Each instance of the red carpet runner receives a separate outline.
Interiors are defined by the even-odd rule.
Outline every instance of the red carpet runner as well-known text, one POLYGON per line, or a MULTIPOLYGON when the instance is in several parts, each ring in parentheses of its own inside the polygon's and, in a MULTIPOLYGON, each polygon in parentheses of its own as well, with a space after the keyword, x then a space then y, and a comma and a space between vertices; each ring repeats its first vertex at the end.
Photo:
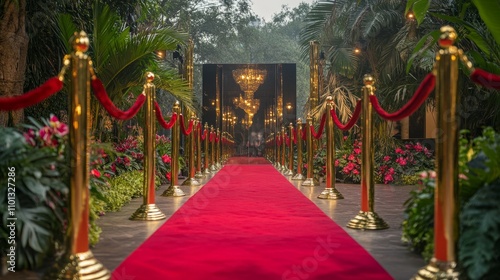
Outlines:
POLYGON ((325 279, 393 279, 390 275, 359 245, 341 228, 337 225, 301 193, 270 165, 227 165, 219 172, 113 272, 113 279, 184 280, 198 279, 209 280, 260 280, 275 279, 280 280, 325 279))

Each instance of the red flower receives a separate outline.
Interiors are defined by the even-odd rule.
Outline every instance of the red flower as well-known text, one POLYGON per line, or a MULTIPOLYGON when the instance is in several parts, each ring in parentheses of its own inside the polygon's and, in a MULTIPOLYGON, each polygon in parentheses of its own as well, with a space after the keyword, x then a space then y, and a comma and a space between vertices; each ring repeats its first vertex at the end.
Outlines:
POLYGON ((424 147, 420 144, 422 143, 418 143, 413 147, 415 150, 415 151, 419 152, 423 151, 424 147))
POLYGON ((358 175, 360 173, 359 170, 355 169, 352 171, 353 174, 358 175))
POLYGON ((361 153, 361 149, 357 148, 353 148, 355 149, 353 150, 355 154, 360 154, 361 153))
POLYGON ((339 166, 339 161, 337 158, 335 161, 335 165, 336 167, 339 166))
POLYGON ((406 159, 402 158, 404 157, 398 157, 400 158, 396 159, 396 163, 397 163, 402 166, 405 166, 407 163, 406 159))
POLYGON ((405 152, 400 148, 396 148, 395 151, 397 154, 402 154, 405 152))
POLYGON ((171 172, 167 172, 165 175, 165 176, 170 182, 171 178, 171 172))
POLYGON ((23 133, 23 135, 27 143, 32 146, 35 146, 36 144, 34 137, 36 136, 35 132, 31 129, 30 128, 27 132, 23 133))
POLYGON ((97 169, 92 169, 91 171, 91 175, 92 175, 97 178, 100 178, 101 174, 100 173, 97 169))
POLYGON ((391 157, 389 156, 384 156, 383 161, 384 159, 384 162, 390 161, 391 157))
POLYGON ((171 163, 171 157, 168 156, 168 154, 166 154, 161 157, 163 162, 169 164, 167 163, 171 163))
POLYGON ((355 155, 354 154, 350 154, 348 157, 349 162, 350 161, 354 161, 355 159, 355 155))

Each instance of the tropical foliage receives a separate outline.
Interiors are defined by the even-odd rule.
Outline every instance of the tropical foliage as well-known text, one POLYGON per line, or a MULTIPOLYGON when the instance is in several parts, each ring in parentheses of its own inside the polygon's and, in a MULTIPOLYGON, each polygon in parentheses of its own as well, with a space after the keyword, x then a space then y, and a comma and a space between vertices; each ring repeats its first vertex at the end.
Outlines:
MULTIPOLYGON (((500 255, 500 229, 498 220, 500 199, 498 195, 500 178, 500 135, 490 128, 486 128, 481 136, 469 141, 464 137, 461 142, 460 155, 461 162, 460 167, 461 172, 459 187, 460 221, 460 231, 458 245, 458 254, 460 263, 470 279, 493 279, 498 275, 500 255)), ((406 207, 405 212, 407 216, 403 224, 403 240, 409 243, 411 249, 422 254, 427 259, 433 255, 433 233, 435 173, 430 172, 423 175, 423 184, 421 189, 412 192, 410 199, 405 203, 406 207)))

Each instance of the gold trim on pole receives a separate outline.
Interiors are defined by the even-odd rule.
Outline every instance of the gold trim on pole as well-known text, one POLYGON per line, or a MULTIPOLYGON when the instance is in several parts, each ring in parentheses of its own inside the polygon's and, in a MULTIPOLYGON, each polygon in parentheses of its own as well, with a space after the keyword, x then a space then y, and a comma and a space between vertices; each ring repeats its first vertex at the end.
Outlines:
POLYGON ((197 180, 195 178, 196 173, 195 158, 195 140, 196 142, 195 136, 195 132, 197 129, 197 124, 194 113, 191 116, 191 120, 193 123, 193 129, 186 139, 188 140, 187 147, 188 145, 188 166, 189 170, 188 174, 189 178, 185 180, 182 184, 184 186, 199 186, 202 184, 197 180))
POLYGON ((156 136, 155 102, 155 87, 153 83, 154 78, 154 74, 149 71, 146 75, 146 83, 144 87, 144 91, 146 95, 146 101, 144 110, 145 114, 145 120, 143 129, 144 133, 144 153, 143 196, 143 204, 134 212, 130 218, 130 220, 159 220, 167 218, 156 205, 155 202, 155 186, 156 136))
POLYGON ((216 152, 217 150, 216 157, 216 167, 219 171, 222 167, 221 161, 222 143, 222 137, 221 132, 219 128, 217 128, 217 135, 216 133, 218 140, 219 138, 219 142, 216 142, 216 147, 217 145, 216 152))
POLYGON ((83 31, 73 34, 72 43, 74 51, 71 55, 71 92, 69 100, 69 141, 70 161, 70 197, 69 222, 67 234, 67 251, 44 276, 44 279, 96 279, 110 279, 110 273, 93 255, 89 249, 88 236, 89 210, 89 168, 90 158, 88 138, 90 134, 89 128, 90 120, 90 87, 89 70, 90 60, 86 52, 89 46, 89 40, 87 34, 83 31))
POLYGON ((324 191, 317 197, 323 199, 344 199, 343 195, 335 188, 335 182, 336 178, 335 173, 335 152, 334 129, 334 124, 333 120, 330 115, 330 111, 334 108, 333 100, 333 96, 328 96, 326 100, 327 104, 326 111, 326 129, 327 143, 326 166, 326 187, 324 191))
POLYGON ((283 125, 281 128, 281 132, 283 139, 281 147, 281 171, 282 173, 286 173, 287 169, 286 162, 286 133, 285 128, 283 125))
POLYGON ((362 88, 363 98, 362 103, 363 107, 362 116, 362 156, 361 179, 361 209, 357 216, 356 216, 348 223, 347 227, 355 229, 370 229, 374 230, 379 229, 386 229, 390 227, 387 224, 374 210, 374 183, 373 170, 374 162, 373 139, 373 123, 372 119, 373 115, 373 109, 369 97, 374 94, 375 87, 373 85, 375 81, 371 75, 367 74, 363 77, 364 87, 362 88))
POLYGON ((436 57, 436 85, 435 89, 438 112, 437 131, 441 132, 436 135, 436 178, 434 212, 434 255, 429 264, 417 272, 413 279, 460 279, 460 273, 457 269, 457 262, 456 249, 459 231, 458 218, 458 135, 457 108, 459 98, 457 94, 458 78, 458 64, 459 54, 457 48, 453 45, 457 37, 455 30, 449 26, 444 26, 440 28, 441 33, 439 41, 440 49, 436 57))
POLYGON ((297 119, 296 133, 297 141, 297 171, 296 175, 291 179, 293 180, 304 180, 305 178, 303 174, 302 175, 303 155, 303 150, 302 129, 302 121, 299 117, 299 119, 297 119))
POLYGON ((204 140, 204 173, 205 175, 209 175, 211 174, 210 169, 210 162, 209 164, 210 156, 209 147, 210 135, 208 123, 205 123, 204 127, 204 131, 208 132, 207 133, 204 140))
POLYGON ((318 106, 319 98, 319 67, 318 63, 319 55, 319 43, 316 41, 310 41, 310 52, 309 56, 310 60, 310 84, 309 107, 309 111, 318 106))
POLYGON ((313 121, 312 117, 309 113, 306 120, 306 124, 305 129, 306 129, 307 161, 307 177, 301 185, 302 186, 310 186, 308 187, 318 186, 319 182, 314 178, 313 167, 313 156, 314 151, 313 146, 313 139, 310 127, 313 125, 313 121))
POLYGON ((173 108, 173 112, 176 113, 179 117, 172 128, 171 127, 172 139, 171 156, 172 160, 171 169, 171 183, 168 189, 163 192, 162 196, 172 196, 176 197, 185 196, 186 194, 180 189, 178 185, 179 163, 180 138, 180 120, 181 122, 180 113, 180 106, 178 101, 176 101, 173 108))
POLYGON ((217 171, 215 159, 216 151, 215 139, 216 137, 215 130, 213 126, 213 124, 210 129, 210 135, 214 135, 213 141, 211 143, 211 163, 210 170, 213 174, 214 173, 217 171))
POLYGON ((197 118, 196 121, 197 124, 196 127, 196 171, 195 178, 202 179, 204 176, 202 172, 202 168, 201 165, 202 161, 201 157, 202 153, 202 146, 201 148, 202 142, 201 138, 202 136, 202 130, 201 123, 199 118, 197 118))
POLYGON ((293 145, 293 123, 290 123, 289 126, 289 136, 290 142, 288 150, 288 165, 287 169, 284 173, 285 176, 293 176, 293 152, 294 154, 293 145))
POLYGON ((281 143, 279 143, 279 142, 281 138, 281 132, 279 131, 277 131, 276 152, 276 159, 275 157, 276 169, 279 171, 281 171, 282 168, 281 163, 281 143))

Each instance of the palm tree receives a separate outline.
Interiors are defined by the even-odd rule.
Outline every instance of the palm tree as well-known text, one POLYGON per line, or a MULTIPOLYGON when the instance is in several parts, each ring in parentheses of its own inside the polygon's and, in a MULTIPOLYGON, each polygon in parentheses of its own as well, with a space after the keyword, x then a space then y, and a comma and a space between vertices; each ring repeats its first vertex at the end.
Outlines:
MULTIPOLYGON (((377 96, 386 109, 391 110, 401 107, 403 103, 409 99, 423 74, 421 70, 413 71, 408 75, 405 70, 406 62, 417 39, 415 35, 415 22, 405 20, 404 11, 405 6, 401 1, 389 0, 365 1, 331 0, 320 2, 313 6, 305 20, 305 27, 300 36, 303 58, 308 54, 309 41, 317 40, 325 53, 326 63, 326 82, 324 96, 331 94, 336 100, 338 115, 347 120, 352 113, 353 106, 352 95, 359 95, 362 84, 362 77, 366 74, 372 74, 376 79, 377 96)), ((387 129, 379 129, 391 133, 387 129)))
MULTIPOLYGON (((164 90, 172 95, 190 109, 194 111, 192 92, 185 81, 183 81, 176 70, 160 60, 156 54, 157 50, 175 50, 178 45, 183 45, 188 36, 172 28, 163 26, 156 26, 138 27, 134 33, 121 21, 120 17, 107 6, 96 1, 93 8, 93 29, 91 33, 91 44, 89 52, 98 77, 103 83, 110 98, 117 106, 127 108, 134 97, 140 94, 145 81, 144 76, 147 71, 155 71, 157 89, 164 90)), ((76 28, 69 15, 62 15, 59 20, 59 27, 61 39, 69 50, 69 40, 76 28)), ((93 116, 93 129, 103 131, 107 115, 95 99, 92 104, 93 116)))

